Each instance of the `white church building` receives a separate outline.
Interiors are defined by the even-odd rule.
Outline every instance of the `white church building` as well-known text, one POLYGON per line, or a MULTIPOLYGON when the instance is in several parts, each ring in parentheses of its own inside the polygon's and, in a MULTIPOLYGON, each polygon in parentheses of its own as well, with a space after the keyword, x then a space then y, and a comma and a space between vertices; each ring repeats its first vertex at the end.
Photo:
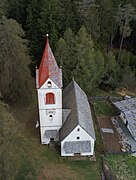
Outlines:
POLYGON ((62 94, 62 70, 58 66, 49 44, 48 39, 48 35, 45 49, 42 58, 39 69, 36 69, 36 86, 38 94, 38 98, 39 116, 40 124, 41 144, 48 144, 52 141, 60 142, 61 146, 61 156, 69 156, 80 155, 85 156, 89 155, 89 156, 94 154, 95 133, 94 131, 93 122, 90 107, 86 95, 82 89, 78 85, 74 80, 67 86, 63 92, 63 97, 62 94))

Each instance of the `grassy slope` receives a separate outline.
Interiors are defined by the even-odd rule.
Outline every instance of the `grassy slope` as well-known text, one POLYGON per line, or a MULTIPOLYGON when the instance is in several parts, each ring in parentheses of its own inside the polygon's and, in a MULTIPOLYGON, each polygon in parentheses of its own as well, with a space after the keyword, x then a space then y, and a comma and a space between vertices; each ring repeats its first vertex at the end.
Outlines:
POLYGON ((0 175, 0 179, 4 179, 11 180, 13 179, 18 180, 29 180, 60 179, 80 179, 86 179, 99 180, 101 171, 100 159, 99 154, 96 162, 92 162, 88 160, 80 161, 70 161, 66 158, 60 158, 60 151, 53 148, 48 148, 48 146, 44 146, 40 144, 39 129, 35 129, 35 123, 38 119, 37 106, 37 99, 35 93, 32 98, 32 101, 29 106, 24 107, 23 105, 21 108, 20 104, 10 108, 6 108, 5 105, 0 105, 0 118, 4 128, 0 128, 0 133, 6 130, 7 136, 2 135, 5 142, 0 150, 3 154, 3 161, 0 161, 0 167, 2 170, 0 175), (4 124, 5 120, 7 124, 4 124))
POLYGON ((117 179, 122 180, 135 180, 136 178, 136 157, 132 157, 131 155, 109 155, 107 158, 107 162, 112 170, 117 176, 117 179))
MULTIPOLYGON (((62 159, 59 154, 60 151, 52 148, 50 149, 46 146, 41 145, 39 141, 40 139, 39 134, 39 130, 34 128, 35 123, 38 118, 37 107, 37 99, 35 93, 32 98, 32 102, 30 103, 29 107, 21 107, 20 105, 13 107, 10 109, 4 105, 0 103, 0 120, 1 124, 0 131, 0 151, 1 155, 0 162, 0 169, 2 170, 0 175, 0 179, 5 179, 28 180, 59 179, 77 179, 81 179, 96 180, 100 180, 101 166, 101 160, 99 152, 102 151, 101 140, 98 128, 97 121, 95 121, 95 126, 97 139, 96 148, 96 162, 91 162, 87 160, 83 161, 70 161, 66 158, 62 159)), ((119 179, 127 179, 129 174, 130 180, 135 178, 135 171, 136 163, 135 158, 126 156, 113 155, 107 157, 107 161, 112 171, 117 173, 119 179), (124 168, 124 170, 121 169, 124 168)), ((97 114, 98 115, 112 115, 113 111, 107 102, 97 102, 93 104, 97 114)))

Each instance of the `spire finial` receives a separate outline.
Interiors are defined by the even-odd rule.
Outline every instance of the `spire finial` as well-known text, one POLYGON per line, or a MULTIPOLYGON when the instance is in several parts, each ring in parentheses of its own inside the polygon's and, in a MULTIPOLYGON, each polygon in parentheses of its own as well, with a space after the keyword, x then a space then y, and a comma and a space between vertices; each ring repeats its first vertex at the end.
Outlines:
POLYGON ((46 37, 46 44, 48 44, 48 40, 49 34, 47 32, 46 37))

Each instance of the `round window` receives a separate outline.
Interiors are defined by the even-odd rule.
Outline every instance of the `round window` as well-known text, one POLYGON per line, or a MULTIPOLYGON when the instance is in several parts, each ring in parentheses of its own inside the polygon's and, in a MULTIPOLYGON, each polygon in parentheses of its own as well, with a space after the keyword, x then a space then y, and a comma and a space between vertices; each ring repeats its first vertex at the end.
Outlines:
POLYGON ((47 84, 48 87, 51 87, 52 86, 51 81, 48 81, 47 84))
POLYGON ((49 115, 49 120, 52 120, 53 119, 53 115, 49 115))

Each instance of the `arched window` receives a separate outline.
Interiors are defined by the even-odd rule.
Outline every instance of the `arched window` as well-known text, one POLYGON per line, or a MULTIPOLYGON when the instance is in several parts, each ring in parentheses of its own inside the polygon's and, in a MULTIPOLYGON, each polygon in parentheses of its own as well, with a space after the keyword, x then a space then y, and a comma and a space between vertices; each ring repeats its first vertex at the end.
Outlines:
POLYGON ((55 98, 53 93, 47 93, 46 95, 45 104, 55 104, 55 98))

